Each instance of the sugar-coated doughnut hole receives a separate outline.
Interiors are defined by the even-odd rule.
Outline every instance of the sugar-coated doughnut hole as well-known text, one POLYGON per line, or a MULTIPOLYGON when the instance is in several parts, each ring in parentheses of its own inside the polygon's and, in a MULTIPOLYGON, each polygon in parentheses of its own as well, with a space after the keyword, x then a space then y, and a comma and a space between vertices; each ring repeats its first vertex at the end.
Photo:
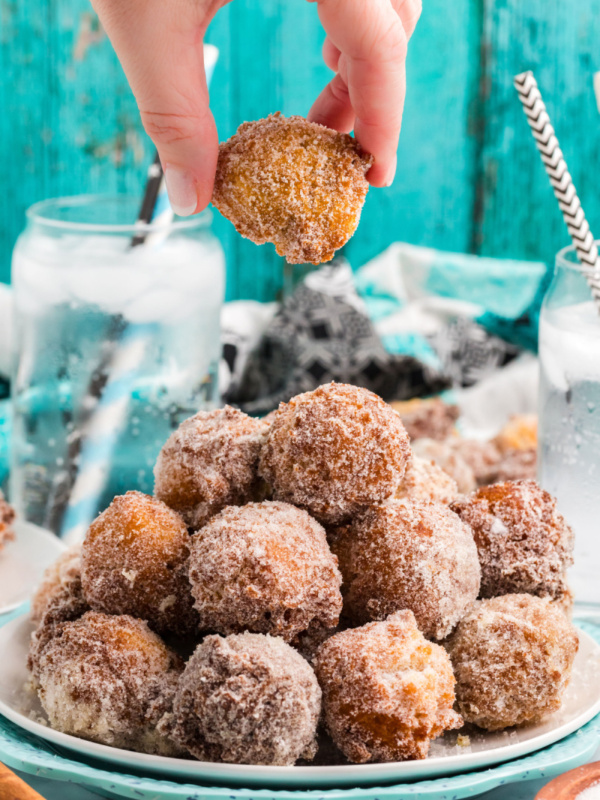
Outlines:
POLYGON ((239 233, 257 243, 274 242, 278 254, 285 257, 289 263, 320 263, 332 259, 336 250, 348 241, 356 229, 369 186, 365 176, 374 159, 362 152, 356 139, 298 116, 287 118, 276 112, 265 119, 244 123, 233 137, 220 145, 213 197, 213 202, 222 214, 233 223, 239 233))
POLYGON ((216 635, 206 637, 186 665, 174 699, 172 714, 165 717, 159 728, 198 759, 242 764, 293 765, 299 757, 311 758, 316 750, 315 737, 321 706, 321 692, 312 668, 295 650, 279 638, 246 632, 224 638, 216 635))
POLYGON ((115 498, 109 507, 97 517, 88 530, 82 549, 82 583, 84 596, 92 609, 109 614, 129 614, 147 621, 157 631, 185 635, 196 629, 198 624, 187 576, 187 566, 191 538, 181 517, 159 500, 137 492, 129 492, 115 498))
POLYGON ((537 432, 538 426, 538 419, 536 414, 520 414, 512 416, 498 435, 494 438, 494 442, 502 453, 509 453, 515 450, 527 451, 536 449, 538 440, 537 432))
POLYGON ((64 592, 82 594, 81 583, 81 545, 74 545, 63 552, 56 561, 45 570, 42 580, 31 600, 31 620, 35 625, 39 625, 49 605, 64 592))
POLYGON ((394 401, 390 404, 401 417, 412 444, 423 437, 437 441, 443 441, 453 436, 456 432, 455 424, 460 414, 459 408, 455 405, 448 404, 439 398, 416 398, 406 401, 394 401))
POLYGON ((330 539, 333 551, 338 557, 343 578, 344 618, 352 624, 360 624, 373 620, 382 620, 395 611, 406 609, 413 611, 421 631, 429 638, 441 639, 447 636, 477 598, 480 584, 480 571, 475 544, 470 529, 445 505, 424 501, 402 501, 394 500, 370 509, 357 518, 354 523, 332 532, 330 539))
POLYGON ((227 507, 193 537, 189 573, 193 596, 204 629, 228 634, 246 630, 277 635, 289 641, 300 633, 311 629, 332 628, 337 624, 342 605, 340 590, 341 580, 336 558, 329 549, 324 529, 307 512, 284 503, 266 501, 239 507, 227 507))
POLYGON ((351 761, 361 763, 369 761, 389 761, 426 758, 431 741, 446 730, 459 727, 463 722, 454 710, 454 678, 449 658, 443 648, 426 640, 417 627, 414 616, 410 611, 399 611, 382 621, 336 634, 322 645, 315 658, 315 668, 323 693, 324 721, 335 743, 351 761))
POLYGON ((159 455, 155 469, 155 495, 181 514, 189 527, 199 528, 227 505, 241 505, 247 502, 264 498, 267 488, 257 475, 259 455, 269 426, 262 420, 253 418, 229 406, 210 412, 201 412, 183 422, 167 441, 159 455))
POLYGON ((62 732, 109 745, 165 755, 174 755, 179 749, 155 731, 156 725, 170 706, 181 667, 178 657, 141 621, 128 616, 111 616, 89 611, 78 620, 61 624, 38 655, 36 675, 40 700, 53 728, 62 732))
POLYGON ((578 647, 578 635, 561 609, 548 600, 525 594, 507 594, 500 597, 479 601, 473 609, 459 624, 447 644, 456 677, 457 708, 466 720, 488 730, 496 730, 512 726, 541 721, 560 707, 578 647))
POLYGON ((433 461, 421 458, 419 456, 413 455, 408 465, 401 485, 395 495, 396 499, 419 500, 429 500, 447 504, 457 497, 459 493, 456 481, 433 461))
POLYGON ((485 598, 504 594, 524 592, 554 598, 562 596, 566 590, 565 571, 573 562, 572 554, 574 541, 573 531, 558 511, 555 499, 534 481, 504 482, 481 488, 468 497, 456 500, 451 506, 472 529, 477 547, 482 571, 481 596, 485 598))
POLYGON ((330 383, 310 392, 299 395, 280 407, 273 421, 261 458, 260 469, 263 476, 273 488, 275 498, 304 508, 324 524, 337 524, 350 518, 365 506, 385 500, 398 490, 410 458, 410 449, 407 434, 398 415, 376 395, 365 389, 343 384, 330 383))
POLYGON ((14 539, 15 535, 12 526, 15 518, 15 514, 14 510, 5 499, 0 489, 0 550, 2 550, 4 544, 14 539))
POLYGON ((428 438, 422 438, 412 442, 413 455, 434 463, 455 481, 461 494, 469 493, 477 487, 474 470, 460 454, 457 449, 455 439, 449 439, 445 441, 440 441, 428 438))

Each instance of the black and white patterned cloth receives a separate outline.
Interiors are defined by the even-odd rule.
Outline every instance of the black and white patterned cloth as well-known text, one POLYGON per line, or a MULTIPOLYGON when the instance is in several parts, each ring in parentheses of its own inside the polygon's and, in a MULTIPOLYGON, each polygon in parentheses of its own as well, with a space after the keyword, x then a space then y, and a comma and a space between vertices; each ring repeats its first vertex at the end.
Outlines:
POLYGON ((469 387, 478 383, 517 357, 522 349, 492 334, 472 319, 465 317, 456 317, 428 338, 442 365, 442 371, 452 382, 454 387, 469 387))
MULTIPOLYGON (((257 345, 248 355, 240 381, 232 383, 224 398, 248 413, 256 415, 267 413, 296 394, 314 389, 319 385, 332 381, 355 384, 370 389, 385 399, 409 399, 413 397, 438 393, 451 385, 448 379, 411 356, 391 355, 384 348, 355 289, 350 268, 345 260, 339 259, 331 265, 309 275, 285 301, 266 329, 257 345)), ((236 373, 235 354, 232 343, 225 341, 224 346, 230 370, 236 373)))

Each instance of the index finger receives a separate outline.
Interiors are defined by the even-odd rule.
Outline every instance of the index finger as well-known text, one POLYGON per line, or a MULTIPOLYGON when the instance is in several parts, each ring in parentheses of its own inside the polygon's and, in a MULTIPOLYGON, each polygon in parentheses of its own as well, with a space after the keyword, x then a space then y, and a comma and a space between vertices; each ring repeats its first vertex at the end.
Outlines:
POLYGON ((345 57, 347 72, 347 83, 350 101, 356 116, 355 134, 363 149, 374 156, 375 162, 368 175, 369 181, 376 186, 390 185, 395 169, 396 153, 401 126, 406 84, 405 66, 407 47, 407 36, 401 21, 390 0, 327 0, 317 0, 320 19, 331 42, 345 57))

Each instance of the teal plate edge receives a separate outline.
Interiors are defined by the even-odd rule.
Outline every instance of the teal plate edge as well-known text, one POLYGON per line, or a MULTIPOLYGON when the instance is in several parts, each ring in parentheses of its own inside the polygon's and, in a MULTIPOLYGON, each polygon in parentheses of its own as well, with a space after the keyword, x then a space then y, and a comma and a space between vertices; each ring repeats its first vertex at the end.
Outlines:
MULTIPOLYGON (((491 768, 444 778, 378 787, 363 787, 354 789, 298 790, 244 789, 219 786, 208 786, 157 779, 142 775, 130 775, 117 771, 109 771, 88 759, 74 758, 61 749, 27 732, 0 716, 0 759, 10 768, 41 777, 80 785, 105 796, 129 798, 133 800, 317 800, 321 798, 347 800, 372 800, 412 798, 417 797, 421 800, 462 800, 513 782, 552 777, 587 762, 596 752, 600 739, 600 714, 595 719, 570 736, 547 748, 522 758, 491 768)), ((600 643, 600 627, 589 623, 578 622, 579 626, 600 643)))

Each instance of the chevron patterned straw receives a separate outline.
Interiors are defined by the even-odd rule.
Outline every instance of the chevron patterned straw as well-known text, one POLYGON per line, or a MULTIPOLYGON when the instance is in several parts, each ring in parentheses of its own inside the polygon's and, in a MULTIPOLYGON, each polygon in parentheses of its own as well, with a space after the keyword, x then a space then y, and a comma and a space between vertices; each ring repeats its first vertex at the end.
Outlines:
POLYGON ((586 218, 545 105, 535 77, 530 70, 514 77, 514 84, 517 91, 534 138, 581 264, 587 269, 586 278, 600 314, 600 259, 596 243, 586 218))

